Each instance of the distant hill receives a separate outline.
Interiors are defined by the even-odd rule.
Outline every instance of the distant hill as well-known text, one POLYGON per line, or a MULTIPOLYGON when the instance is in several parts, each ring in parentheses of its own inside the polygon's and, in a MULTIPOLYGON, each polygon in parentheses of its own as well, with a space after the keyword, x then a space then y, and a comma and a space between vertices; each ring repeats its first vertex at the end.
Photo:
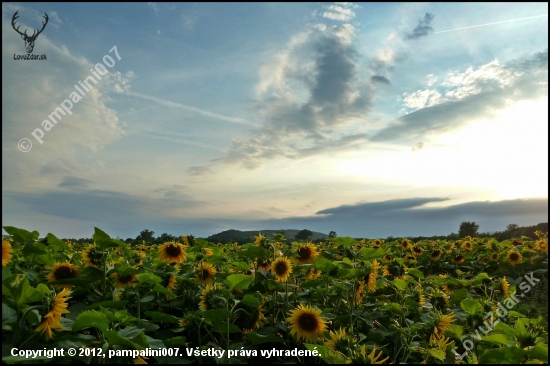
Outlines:
MULTIPOLYGON (((254 242, 254 237, 259 235, 260 231, 264 236, 268 237, 272 237, 275 233, 284 233, 286 239, 293 240, 296 234, 302 230, 291 229, 269 230, 239 231, 241 230, 230 229, 210 236, 206 240, 213 242, 220 242, 224 243, 230 241, 236 241, 240 243, 247 242, 254 242)), ((328 235, 323 233, 312 231, 312 240, 323 239, 328 238, 328 235)))

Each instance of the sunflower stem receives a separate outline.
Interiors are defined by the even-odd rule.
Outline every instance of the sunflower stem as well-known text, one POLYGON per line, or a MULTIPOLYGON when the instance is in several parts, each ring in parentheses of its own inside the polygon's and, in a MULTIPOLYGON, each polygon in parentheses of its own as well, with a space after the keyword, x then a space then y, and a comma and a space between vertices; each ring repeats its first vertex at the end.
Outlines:
MULTIPOLYGON (((35 309, 44 308, 44 305, 35 305, 37 306, 32 306, 28 308, 22 316, 18 323, 18 328, 16 333, 15 334, 13 342, 14 345, 17 345, 17 340, 18 340, 21 329, 23 326, 26 319, 26 318, 31 311, 35 309)), ((19 311, 19 306, 17 310, 19 311)))
POLYGON ((140 310, 140 304, 141 300, 139 295, 139 291, 140 290, 136 291, 137 299, 137 309, 138 325, 138 329, 141 329, 141 325, 140 310))
POLYGON ((106 266, 107 254, 105 250, 103 252, 103 273, 104 271, 103 280, 103 284, 102 301, 106 300, 105 299, 106 289, 106 266))

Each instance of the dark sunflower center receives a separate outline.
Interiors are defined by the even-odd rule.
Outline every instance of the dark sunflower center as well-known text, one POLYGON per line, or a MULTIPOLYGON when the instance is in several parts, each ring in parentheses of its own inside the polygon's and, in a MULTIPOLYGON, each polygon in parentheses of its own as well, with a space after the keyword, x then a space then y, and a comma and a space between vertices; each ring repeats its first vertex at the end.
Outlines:
POLYGON ((513 253, 510 255, 510 259, 513 261, 515 261, 519 259, 519 255, 517 253, 513 253))
POLYGON ((202 277, 201 277, 203 280, 209 278, 210 273, 208 269, 204 268, 202 270, 202 277))
POLYGON ((432 257, 436 257, 440 255, 441 251, 440 253, 440 250, 436 250, 432 252, 432 257))
POLYGON ((311 252, 310 248, 304 247, 298 249, 299 259, 302 260, 306 260, 310 258, 311 256, 311 252))
POLYGON ((177 257, 180 255, 181 255, 181 249, 177 246, 170 244, 172 245, 167 246, 166 250, 166 254, 170 257, 172 258, 177 257))
POLYGON ((317 317, 313 314, 308 313, 304 313, 299 316, 298 320, 298 324, 299 324, 301 330, 308 332, 315 332, 318 326, 318 321, 317 317))
POLYGON ((56 269, 54 274, 56 279, 66 279, 73 278, 77 276, 76 271, 75 271, 70 267, 67 266, 63 266, 56 269))
POLYGON ((415 253, 421 253, 422 251, 420 248, 416 247, 413 248, 413 249, 415 253))
POLYGON ((284 262, 278 262, 275 267, 275 271, 278 276, 283 276, 287 271, 287 264, 284 262))
POLYGON ((133 276, 132 275, 128 275, 126 276, 120 277, 118 278, 118 282, 125 284, 131 282, 133 280, 133 276))

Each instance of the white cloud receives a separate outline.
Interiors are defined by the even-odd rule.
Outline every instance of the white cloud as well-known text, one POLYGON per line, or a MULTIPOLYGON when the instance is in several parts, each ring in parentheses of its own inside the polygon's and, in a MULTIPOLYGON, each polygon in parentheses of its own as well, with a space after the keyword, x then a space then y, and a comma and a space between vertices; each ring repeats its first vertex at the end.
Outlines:
POLYGON ((326 11, 322 13, 323 17, 334 20, 348 21, 354 18, 355 17, 355 13, 351 9, 337 5, 331 5, 325 8, 329 11, 326 11))

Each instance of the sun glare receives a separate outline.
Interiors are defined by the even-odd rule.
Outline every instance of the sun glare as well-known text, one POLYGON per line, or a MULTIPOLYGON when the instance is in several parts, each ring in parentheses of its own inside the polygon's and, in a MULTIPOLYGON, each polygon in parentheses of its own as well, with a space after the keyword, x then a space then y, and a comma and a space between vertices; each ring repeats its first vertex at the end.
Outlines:
POLYGON ((446 186, 453 191, 447 193, 452 195, 456 187, 467 189, 483 190, 488 196, 484 199, 510 199, 528 197, 546 197, 548 188, 548 102, 543 100, 518 103, 498 112, 496 118, 474 123, 459 130, 435 137, 424 143, 424 148, 413 152, 411 148, 397 152, 388 152, 366 159, 353 158, 339 164, 337 169, 339 173, 358 177, 384 179, 409 185, 413 187, 422 185, 427 187, 446 186))

